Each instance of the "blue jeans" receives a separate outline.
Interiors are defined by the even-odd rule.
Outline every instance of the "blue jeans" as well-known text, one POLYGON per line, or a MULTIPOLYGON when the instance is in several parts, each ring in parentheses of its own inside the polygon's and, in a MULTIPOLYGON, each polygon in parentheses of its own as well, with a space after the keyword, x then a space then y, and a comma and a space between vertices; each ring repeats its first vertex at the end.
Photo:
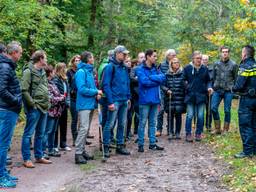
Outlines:
POLYGON ((26 114, 26 126, 25 126, 23 135, 22 140, 22 153, 23 159, 24 161, 31 160, 30 147, 30 140, 34 133, 35 131, 34 142, 34 155, 36 159, 39 159, 43 157, 43 151, 42 147, 43 139, 44 134, 47 120, 47 113, 45 114, 40 111, 41 110, 35 109, 30 109, 26 114))
POLYGON ((156 129, 157 111, 157 109, 158 105, 139 105, 139 119, 138 138, 138 145, 140 146, 144 146, 144 139, 145 127, 148 120, 148 134, 150 145, 154 145, 156 141, 155 135, 156 129))
POLYGON ((190 135, 192 130, 192 121, 195 116, 196 116, 197 121, 196 130, 195 134, 201 134, 203 132, 204 120, 204 111, 205 105, 204 103, 198 104, 189 104, 191 103, 187 104, 187 111, 185 127, 186 131, 186 135, 190 135))
POLYGON ((115 106, 115 110, 113 111, 108 111, 107 120, 105 126, 103 130, 103 144, 105 145, 109 145, 110 143, 111 133, 111 129, 112 129, 114 125, 116 120, 118 121, 116 138, 117 142, 116 140, 117 145, 121 145, 124 144, 124 131, 127 118, 127 107, 128 109, 127 101, 122 101, 124 102, 115 102, 114 104, 115 106))
POLYGON ((256 154, 256 110, 255 112, 256 104, 256 98, 251 98, 243 96, 242 96, 240 100, 238 113, 239 121, 239 125, 240 135, 242 140, 243 146, 243 152, 247 155, 249 155, 256 154))
POLYGON ((7 172, 6 167, 5 169, 6 164, 7 154, 11 143, 11 139, 13 135, 14 129, 18 118, 18 114, 14 112, 6 110, 0 110, 0 177, 4 176, 7 172))
POLYGON ((163 91, 161 89, 161 99, 160 110, 157 116, 157 131, 158 131, 162 132, 163 128, 164 112, 165 112, 164 109, 164 99, 165 95, 163 91))
POLYGON ((48 148, 48 152, 51 153, 53 152, 54 144, 55 134, 58 124, 58 118, 56 117, 52 117, 48 115, 47 118, 47 122, 44 135, 43 140, 43 151, 46 151, 46 148, 48 148))
POLYGON ((77 129, 78 113, 76 110, 76 102, 75 100, 71 100, 70 103, 70 111, 72 120, 71 121, 71 130, 73 141, 74 144, 77 137, 78 132, 77 129))
POLYGON ((231 116, 230 109, 231 111, 231 106, 233 97, 233 93, 227 91, 223 92, 215 91, 212 96, 211 108, 214 120, 220 120, 220 118, 218 108, 220 103, 223 98, 224 100, 224 108, 225 116, 224 121, 228 123, 230 123, 231 116))

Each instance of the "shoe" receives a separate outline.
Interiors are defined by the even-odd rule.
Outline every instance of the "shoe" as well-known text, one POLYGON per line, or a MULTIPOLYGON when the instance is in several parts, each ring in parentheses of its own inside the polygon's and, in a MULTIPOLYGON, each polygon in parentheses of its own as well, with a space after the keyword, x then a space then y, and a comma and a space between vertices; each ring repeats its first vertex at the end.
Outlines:
POLYGON ((24 161, 23 166, 27 168, 35 168, 35 167, 31 160, 26 160, 28 161, 24 161))
POLYGON ((189 135, 186 135, 186 142, 193 142, 193 138, 191 134, 187 134, 189 135))
POLYGON ((40 159, 36 159, 35 163, 44 164, 52 164, 52 161, 46 160, 48 159, 41 158, 40 159))
POLYGON ((164 150, 164 148, 159 146, 155 144, 151 145, 149 145, 149 149, 152 150, 164 150))
POLYGON ((43 158, 47 160, 51 159, 50 158, 47 153, 44 153, 43 158))
POLYGON ((109 158, 110 157, 110 153, 109 146, 108 145, 104 145, 104 156, 105 158, 109 158))
POLYGON ((82 155, 83 155, 83 157, 87 160, 93 160, 94 158, 94 156, 90 155, 84 151, 82 155))
POLYGON ((18 180, 18 177, 8 174, 6 174, 5 177, 9 180, 16 182, 18 182, 19 178, 18 180))
POLYGON ((84 158, 82 154, 75 154, 75 164, 86 164, 87 162, 85 158, 84 158))
POLYGON ((181 138, 180 134, 176 134, 175 139, 177 140, 181 140, 181 138))
POLYGON ((0 177, 0 189, 3 188, 15 188, 16 187, 16 183, 13 181, 9 179, 4 176, 2 177, 0 177))
POLYGON ((48 155, 52 157, 61 157, 61 154, 58 152, 54 151, 52 152, 48 152, 48 155))
POLYGON ((69 147, 67 146, 63 148, 60 148, 61 151, 69 151, 73 150, 69 147))
POLYGON ((157 137, 161 136, 161 132, 159 131, 157 131, 155 135, 157 137))
POLYGON ((116 154, 125 155, 130 155, 130 152, 123 146, 125 145, 117 145, 116 152, 116 154))
POLYGON ((87 135, 88 140, 89 139, 93 139, 95 137, 92 135, 87 135))
POLYGON ((138 152, 139 152, 143 153, 144 151, 144 147, 142 145, 138 147, 138 152))
POLYGON ((224 122, 224 126, 223 130, 224 132, 228 132, 230 128, 230 123, 226 122, 224 122))
POLYGON ((221 121, 219 120, 214 120, 215 128, 215 133, 216 135, 220 135, 222 133, 221 130, 221 121))
POLYGON ((91 145, 92 143, 93 142, 86 141, 86 145, 91 145))
POLYGON ((196 134, 195 139, 195 141, 199 142, 203 139, 202 138, 201 134, 196 134))
POLYGON ((253 155, 251 154, 245 154, 244 152, 240 152, 240 153, 234 155, 235 158, 252 158, 253 155))
POLYGON ((59 149, 57 148, 52 149, 56 152, 59 152, 59 149))

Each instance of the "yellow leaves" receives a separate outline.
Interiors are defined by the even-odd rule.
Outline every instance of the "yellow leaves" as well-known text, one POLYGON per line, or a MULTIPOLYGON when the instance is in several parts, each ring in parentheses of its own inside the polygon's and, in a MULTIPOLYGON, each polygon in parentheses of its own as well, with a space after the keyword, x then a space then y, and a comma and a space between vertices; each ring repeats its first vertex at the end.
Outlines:
POLYGON ((240 0, 240 3, 244 5, 247 5, 251 2, 248 0, 240 0))
POLYGON ((182 66, 184 66, 190 62, 190 59, 189 59, 192 53, 192 48, 190 44, 188 43, 184 43, 179 47, 179 51, 178 58, 180 59, 182 66))
POLYGON ((245 31, 249 29, 256 29, 256 21, 250 21, 249 18, 245 18, 247 19, 237 19, 235 23, 234 24, 234 28, 239 32, 245 31))

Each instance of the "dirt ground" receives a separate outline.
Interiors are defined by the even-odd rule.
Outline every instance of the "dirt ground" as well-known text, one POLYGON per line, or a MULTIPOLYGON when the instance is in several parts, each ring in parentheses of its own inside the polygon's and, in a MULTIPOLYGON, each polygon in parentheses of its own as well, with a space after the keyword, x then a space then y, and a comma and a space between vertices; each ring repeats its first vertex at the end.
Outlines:
MULTIPOLYGON (((178 140, 168 141, 166 136, 160 136, 158 144, 165 147, 165 151, 152 151, 148 150, 148 141, 146 140, 145 153, 137 153, 137 144, 134 144, 135 137, 126 145, 131 152, 131 156, 125 156, 115 155, 113 149, 111 158, 105 163, 101 163, 101 158, 98 149, 98 127, 96 115, 95 115, 92 127, 92 134, 96 136, 93 140, 93 144, 86 148, 92 153, 97 153, 96 160, 91 161, 85 166, 80 167, 74 164, 74 149, 70 152, 62 152, 62 158, 51 158, 54 164, 48 165, 40 165, 36 164, 36 168, 32 169, 27 169, 22 167, 22 163, 20 149, 20 138, 14 138, 10 155, 14 158, 14 166, 12 169, 12 174, 18 176, 20 180, 16 189, 7 190, 5 191, 22 192, 95 192, 156 192, 160 191, 175 192, 201 192, 205 191, 214 192, 220 192, 229 191, 221 183, 221 176, 227 172, 227 166, 218 160, 216 158, 210 148, 206 145, 202 143, 186 143, 183 139, 179 141, 178 140)), ((72 141, 69 139, 69 145, 72 141)))

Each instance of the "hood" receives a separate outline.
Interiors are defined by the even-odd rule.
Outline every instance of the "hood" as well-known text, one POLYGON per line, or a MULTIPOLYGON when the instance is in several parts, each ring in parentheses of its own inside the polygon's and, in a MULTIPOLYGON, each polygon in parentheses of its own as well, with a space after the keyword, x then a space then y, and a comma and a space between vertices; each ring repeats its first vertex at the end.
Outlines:
POLYGON ((0 63, 6 63, 9 64, 14 70, 17 66, 17 64, 15 63, 10 59, 6 56, 2 54, 0 54, 0 63))
POLYGON ((119 63, 116 59, 115 57, 112 57, 109 59, 109 63, 112 63, 116 65, 124 65, 124 63, 123 62, 119 63))
POLYGON ((92 64, 88 64, 83 62, 80 62, 77 66, 78 70, 82 68, 83 68, 90 72, 93 72, 93 65, 92 64))
POLYGON ((183 69, 181 65, 180 67, 175 73, 172 68, 167 71, 167 73, 172 74, 180 74, 181 73, 183 69))

